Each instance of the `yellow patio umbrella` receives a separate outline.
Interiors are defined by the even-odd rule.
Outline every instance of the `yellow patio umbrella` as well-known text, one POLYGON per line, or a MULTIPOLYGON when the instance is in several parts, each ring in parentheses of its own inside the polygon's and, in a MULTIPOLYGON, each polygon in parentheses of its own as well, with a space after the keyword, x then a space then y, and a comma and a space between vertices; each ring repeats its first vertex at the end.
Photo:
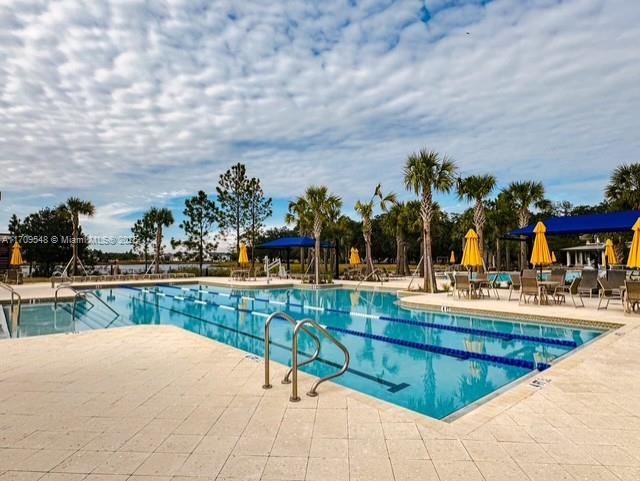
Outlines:
POLYGON ((16 241, 13 246, 12 251, 11 259, 10 260, 10 265, 15 266, 19 266, 23 264, 25 264, 24 263, 21 252, 21 248, 20 244, 16 241))
POLYGON ((361 261, 358 250, 357 248, 352 247, 350 253, 350 258, 349 263, 352 265, 356 266, 362 263, 361 262, 361 261))
POLYGON ((613 243, 611 239, 607 239, 605 243, 605 257, 607 265, 611 265, 618 264, 618 262, 616 254, 614 248, 613 243))
POLYGON ((456 262, 455 254, 453 250, 452 250, 450 255, 450 259, 449 260, 450 264, 455 264, 456 262))
POLYGON ((640 268, 640 233, 639 235, 640 227, 640 217, 633 226, 632 229, 634 233, 627 263, 627 267, 632 269, 636 269, 640 268))
POLYGON ((245 265, 249 264, 249 262, 246 245, 244 243, 240 245, 240 249, 238 261, 240 265, 245 265))
POLYGON ((553 264, 556 264, 557 262, 556 256, 554 251, 552 251, 551 254, 551 259, 553 264))
POLYGON ((463 253, 461 264, 465 267, 471 269, 474 267, 480 267, 484 265, 480 254, 478 236, 476 232, 472 229, 470 229, 465 236, 466 241, 463 253))
POLYGON ((530 261, 533 265, 541 268, 544 266, 552 265, 552 259, 547 242, 545 233, 546 229, 545 225, 541 222, 538 222, 533 231, 536 235, 534 240, 533 249, 530 261))

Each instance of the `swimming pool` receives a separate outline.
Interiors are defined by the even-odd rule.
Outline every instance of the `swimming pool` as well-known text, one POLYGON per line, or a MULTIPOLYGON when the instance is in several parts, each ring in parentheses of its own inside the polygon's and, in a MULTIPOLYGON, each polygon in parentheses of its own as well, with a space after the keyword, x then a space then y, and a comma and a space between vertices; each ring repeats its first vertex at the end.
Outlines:
MULTIPOLYGON (((444 418, 540 368, 600 335, 601 331, 571 327, 519 322, 431 311, 411 310, 400 307, 397 296, 391 293, 342 289, 305 290, 301 289, 257 289, 235 290, 194 284, 186 286, 159 285, 147 287, 123 286, 92 291, 118 312, 118 316, 90 297, 78 302, 76 320, 72 323, 72 303, 60 303, 56 310, 52 304, 36 304, 23 306, 19 337, 141 324, 168 324, 180 327, 260 356, 264 349, 264 322, 270 313, 284 311, 296 319, 309 318, 319 321, 348 348, 351 358, 349 372, 334 381, 378 398, 439 419, 444 418)), ((286 321, 274 321, 271 326, 272 360, 289 365, 292 328, 286 321)), ((335 371, 343 362, 342 353, 333 345, 323 339, 320 360, 302 369, 315 375, 323 376, 335 371)), ((314 351, 310 338, 302 334, 299 350, 309 355, 314 351)))

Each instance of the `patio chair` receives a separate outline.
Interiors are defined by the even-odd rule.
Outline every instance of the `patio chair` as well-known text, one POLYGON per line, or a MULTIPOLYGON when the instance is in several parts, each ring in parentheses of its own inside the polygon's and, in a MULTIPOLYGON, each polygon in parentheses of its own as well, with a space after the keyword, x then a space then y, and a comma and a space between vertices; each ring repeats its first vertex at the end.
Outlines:
POLYGON ((630 312, 635 311, 640 303, 640 281, 625 281, 624 299, 625 311, 630 312))
POLYGON ((598 289, 598 272, 593 269, 583 269, 581 273, 581 280, 579 285, 578 290, 581 295, 588 294, 590 298, 598 289))
POLYGON ((465 296, 469 299, 472 299, 475 295, 475 290, 469 279, 468 274, 464 273, 455 273, 455 282, 456 290, 459 299, 461 296, 465 296))
POLYGON ((537 279, 538 271, 535 269, 524 269, 522 272, 522 278, 532 278, 537 279))
POLYGON ((488 275, 486 272, 478 272, 475 278, 477 282, 476 287, 477 293, 479 297, 484 297, 483 291, 486 292, 486 296, 490 298, 490 289, 491 287, 488 275))
POLYGON ((575 308, 581 307, 585 307, 584 302, 578 288, 581 281, 581 278, 574 278, 569 286, 563 285, 556 286, 554 290, 553 297, 555 302, 559 304, 566 301, 566 295, 569 295, 575 308), (580 301, 580 305, 576 302, 576 298, 580 301))
POLYGON ((609 280, 605 278, 599 278, 598 281, 600 287, 599 298, 597 309, 601 309, 603 301, 606 299, 606 304, 604 305, 604 309, 607 309, 611 300, 613 299, 622 300, 622 290, 620 286, 615 286, 611 284, 609 280))
POLYGON ((517 272, 509 273, 509 274, 511 281, 511 283, 509 287, 509 294, 508 299, 510 302, 513 292, 516 291, 520 291, 521 289, 521 277, 520 273, 517 272))
POLYGON ((450 296, 454 296, 455 294, 455 286, 456 288, 455 280, 455 276, 453 272, 445 272, 445 274, 448 280, 450 285, 450 289, 447 291, 447 295, 450 296))
POLYGON ((521 302, 523 298, 526 305, 533 296, 534 302, 540 302, 540 295, 541 295, 537 279, 530 277, 522 277, 521 282, 521 287, 520 291, 519 302, 521 302))
POLYGON ((610 269, 607 273, 607 279, 610 285, 616 288, 621 289, 623 288, 627 277, 627 272, 623 269, 610 269))
POLYGON ((560 284, 558 285, 564 285, 566 280, 566 272, 567 272, 565 268, 554 268, 551 270, 551 274, 549 278, 550 281, 557 282, 560 284))

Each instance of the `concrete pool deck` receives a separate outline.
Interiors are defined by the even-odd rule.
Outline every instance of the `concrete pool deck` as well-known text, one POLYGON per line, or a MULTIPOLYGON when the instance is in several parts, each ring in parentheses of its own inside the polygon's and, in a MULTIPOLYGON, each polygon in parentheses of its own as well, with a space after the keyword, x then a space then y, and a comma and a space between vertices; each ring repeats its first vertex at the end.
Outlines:
MULTIPOLYGON (((321 385, 319 398, 302 397, 301 403, 288 403, 289 388, 279 383, 285 368, 272 362, 273 390, 261 389, 264 365, 261 358, 172 326, 142 326, 0 341, 0 480, 166 481, 243 480, 462 480, 506 481, 511 480, 640 480, 640 376, 637 359, 640 343, 637 315, 623 313, 621 307, 612 305, 608 311, 551 306, 523 306, 504 300, 460 301, 444 294, 403 297, 403 301, 417 304, 533 315, 549 315, 616 323, 624 326, 600 338, 544 371, 520 382, 451 421, 437 421, 331 383, 321 385), (530 385, 533 378, 543 381, 541 388, 530 385)), ((311 378, 301 374, 301 391, 307 387, 311 378)))

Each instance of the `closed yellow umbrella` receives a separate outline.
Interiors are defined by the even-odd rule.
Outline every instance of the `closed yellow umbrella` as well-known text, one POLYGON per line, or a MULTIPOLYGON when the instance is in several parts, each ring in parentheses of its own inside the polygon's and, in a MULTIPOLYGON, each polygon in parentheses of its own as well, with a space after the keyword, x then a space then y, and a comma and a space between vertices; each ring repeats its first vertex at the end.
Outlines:
POLYGON ((454 251, 452 250, 450 255, 450 259, 449 260, 450 264, 455 264, 456 260, 454 251))
POLYGON ((541 222, 538 222, 533 231, 536 235, 534 240, 533 249, 530 261, 534 266, 539 266, 540 268, 552 264, 552 259, 547 242, 545 233, 546 229, 545 225, 541 222))
POLYGON ((10 265, 15 266, 19 266, 23 264, 24 264, 24 262, 21 253, 21 248, 20 244, 16 241, 13 246, 12 251, 12 253, 10 261, 10 265))
POLYGON ((246 245, 244 243, 240 245, 240 249, 238 261, 240 265, 245 265, 249 264, 249 262, 246 245))
POLYGON ((551 259, 553 264, 557 263, 557 261, 556 256, 554 251, 552 251, 551 254, 551 259))
POLYGON ((349 263, 352 265, 356 266, 362 263, 361 262, 361 261, 358 250, 357 248, 352 247, 350 253, 350 258, 349 263))
POLYGON ((478 236, 474 230, 470 229, 465 236, 466 241, 461 263, 465 267, 470 268, 483 266, 482 258, 480 254, 478 236))
POLYGON ((614 249, 612 240, 611 239, 607 239, 605 243, 605 258, 607 262, 607 265, 613 265, 618 264, 618 262, 616 254, 614 249))
POLYGON ((640 217, 633 226, 632 229, 634 233, 627 263, 627 267, 632 269, 636 269, 640 268, 640 233, 639 235, 640 227, 640 217))

